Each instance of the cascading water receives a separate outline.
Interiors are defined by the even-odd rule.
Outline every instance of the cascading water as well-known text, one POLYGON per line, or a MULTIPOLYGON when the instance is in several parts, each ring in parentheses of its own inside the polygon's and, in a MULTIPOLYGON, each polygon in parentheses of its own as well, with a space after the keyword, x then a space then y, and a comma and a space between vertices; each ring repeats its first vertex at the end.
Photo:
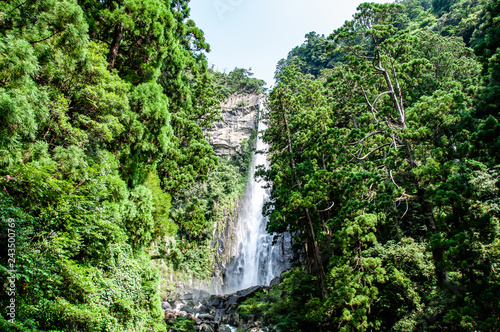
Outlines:
MULTIPOLYGON (((249 178, 246 188, 236 226, 236 254, 233 260, 226 268, 222 290, 226 294, 257 285, 269 285, 272 280, 290 267, 291 255, 291 238, 289 234, 281 235, 273 246, 273 236, 266 231, 267 217, 262 214, 263 205, 269 198, 269 190, 264 188, 264 183, 256 180, 255 175, 256 165, 269 166, 266 153, 254 153, 249 169, 249 178)), ((267 151, 267 145, 262 140, 259 133, 256 142, 256 151, 267 151)), ((266 130, 265 123, 259 120, 258 131, 266 130)))

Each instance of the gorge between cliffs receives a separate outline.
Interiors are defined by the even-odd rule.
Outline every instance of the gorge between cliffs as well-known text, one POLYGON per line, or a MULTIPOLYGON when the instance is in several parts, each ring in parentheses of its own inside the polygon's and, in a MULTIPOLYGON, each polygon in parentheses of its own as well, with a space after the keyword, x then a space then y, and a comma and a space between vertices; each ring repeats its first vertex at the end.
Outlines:
POLYGON ((266 111, 263 100, 263 96, 249 95, 230 96, 227 103, 223 104, 223 122, 215 125, 215 130, 209 132, 211 136, 211 142, 216 152, 227 159, 238 152, 239 144, 235 146, 235 142, 248 142, 252 145, 247 174, 247 181, 243 195, 238 203, 237 213, 233 219, 225 225, 225 230, 216 240, 220 246, 219 251, 222 263, 217 266, 220 270, 213 273, 220 278, 211 287, 217 293, 229 293, 253 286, 260 285, 267 285, 282 272, 291 266, 291 237, 287 233, 277 236, 273 242, 273 236, 266 231, 267 217, 263 215, 264 204, 269 200, 269 191, 270 185, 258 179, 255 173, 258 167, 265 168, 270 167, 267 158, 267 146, 262 140, 261 136, 266 127, 263 117, 266 111))
POLYGON ((243 153, 241 143, 250 142, 251 149, 245 189, 233 213, 223 220, 224 226, 215 228, 223 230, 213 239, 217 249, 217 258, 213 276, 208 284, 193 283, 189 286, 179 285, 177 290, 169 294, 168 300, 163 302, 167 319, 190 318, 198 325, 200 331, 236 331, 236 327, 254 327, 254 331, 272 331, 257 321, 244 319, 236 313, 235 307, 256 293, 278 283, 281 273, 290 268, 293 256, 291 235, 287 233, 280 234, 273 237, 266 229, 268 219, 264 214, 264 205, 269 199, 270 186, 259 180, 255 170, 268 168, 267 151, 268 146, 262 140, 261 134, 267 127, 263 118, 266 111, 264 96, 244 95, 232 95, 223 106, 222 112, 223 120, 215 124, 212 130, 208 131, 212 145, 219 156, 229 159, 236 154, 243 153))

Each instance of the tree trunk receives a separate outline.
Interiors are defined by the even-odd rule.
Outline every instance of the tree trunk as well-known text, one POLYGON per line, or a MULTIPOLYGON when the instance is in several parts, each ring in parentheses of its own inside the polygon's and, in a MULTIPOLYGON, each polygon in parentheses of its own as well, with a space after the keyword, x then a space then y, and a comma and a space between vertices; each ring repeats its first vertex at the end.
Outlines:
POLYGON ((377 51, 377 56, 378 62, 375 67, 383 76, 385 80, 390 93, 389 93, 398 113, 399 119, 403 128, 402 129, 406 129, 406 123, 405 116, 404 107, 402 103, 402 100, 398 100, 395 89, 389 74, 387 70, 382 67, 382 60, 380 55, 377 51))
MULTIPOLYGON (((311 216, 308 208, 304 208, 304 212, 306 217, 308 229, 311 237, 312 246, 314 256, 319 273, 320 280, 321 284, 325 279, 325 274, 320 253, 319 248, 316 237, 311 216)), ((291 167, 294 173, 296 183, 299 189, 302 189, 301 183, 297 173, 295 161, 293 156, 293 152, 291 140, 291 136, 286 115, 285 110, 282 106, 283 118, 285 125, 287 136, 288 145, 288 149, 290 154, 290 159, 291 167)), ((322 286, 322 290, 323 296, 327 296, 326 289, 322 286)))
POLYGON ((111 71, 114 67, 116 58, 118 53, 119 47, 123 38, 123 26, 122 24, 118 24, 115 28, 113 41, 112 42, 108 56, 108 64, 109 64, 107 68, 111 71))

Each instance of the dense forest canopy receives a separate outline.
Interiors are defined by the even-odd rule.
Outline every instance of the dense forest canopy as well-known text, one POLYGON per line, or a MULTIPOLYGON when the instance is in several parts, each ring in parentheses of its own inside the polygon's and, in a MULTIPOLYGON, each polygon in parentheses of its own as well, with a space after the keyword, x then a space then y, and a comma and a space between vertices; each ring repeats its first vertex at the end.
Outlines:
POLYGON ((236 68, 227 74, 209 69, 209 70, 213 75, 214 82, 220 87, 220 93, 225 97, 238 93, 255 94, 260 95, 266 91, 265 87, 266 82, 258 78, 254 78, 251 69, 236 68))
MULTIPOLYGON (((276 66, 276 86, 270 91, 264 139, 269 145, 270 168, 258 171, 271 187, 271 199, 265 208, 270 233, 293 233, 297 260, 296 268, 283 274, 280 284, 242 303, 238 313, 259 318, 280 331, 495 331, 500 329, 500 218, 500 127, 499 123, 500 87, 500 0, 400 0, 390 4, 362 3, 353 18, 328 36, 312 32, 276 66)), ((213 240, 214 228, 242 194, 252 143, 246 141, 243 155, 227 160, 216 156, 203 131, 221 120, 219 106, 226 96, 239 93, 265 93, 265 83, 243 67, 224 74, 208 68, 205 53, 210 50, 203 33, 190 18, 189 0, 9 0, 0 2, 0 275, 2 279, 0 327, 1 331, 185 331, 191 328, 166 326, 160 302, 167 282, 166 272, 204 280, 211 278, 217 245, 213 240), (8 315, 14 298, 15 321, 8 315), (15 279, 14 296, 10 280, 15 279)))
POLYGON ((498 1, 434 1, 402 0, 392 4, 361 4, 353 18, 327 37, 312 32, 306 35, 305 43, 295 48, 278 65, 276 73, 277 85, 269 94, 269 128, 263 137, 270 145, 271 169, 260 173, 272 184, 272 201, 268 203, 269 231, 295 233, 296 246, 308 275, 298 270, 289 273, 277 290, 289 294, 293 300, 268 293, 266 306, 251 306, 251 300, 243 306, 243 313, 259 312, 283 330, 322 331, 402 331, 425 330, 452 331, 494 331, 500 328, 500 307, 497 300, 500 293, 499 264, 499 144, 498 61, 498 1), (315 280, 318 288, 310 289, 310 283, 315 280))
MULTIPOLYGON (((189 17, 189 1, 129 0, 111 1, 75 0, 53 1, 12 1, 0 3, 0 211, 2 235, 15 230, 16 238, 15 256, 16 310, 15 324, 8 323, 8 296, 1 297, 2 315, 1 330, 38 331, 126 331, 165 330, 158 287, 159 276, 152 259, 162 259, 175 270, 202 278, 210 277, 212 272, 211 230, 220 208, 236 200, 243 189, 244 177, 240 172, 243 165, 222 161, 217 158, 202 131, 220 119, 218 106, 223 97, 222 85, 230 81, 208 69, 204 53, 209 49, 202 32, 189 17)), ((0 239, 2 292, 7 295, 9 271, 6 235, 0 239)), ((230 84, 247 80, 256 93, 263 83, 250 79, 251 71, 243 70, 230 84)))

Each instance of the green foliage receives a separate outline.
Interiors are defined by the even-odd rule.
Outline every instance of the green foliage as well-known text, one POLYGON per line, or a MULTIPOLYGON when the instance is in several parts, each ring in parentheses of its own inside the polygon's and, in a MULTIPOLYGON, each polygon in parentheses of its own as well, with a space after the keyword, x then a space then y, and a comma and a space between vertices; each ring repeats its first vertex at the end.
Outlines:
POLYGON ((475 114, 478 117, 484 119, 478 132, 478 140, 477 145, 481 150, 487 149, 489 155, 495 156, 494 160, 497 165, 500 161, 500 143, 498 139, 498 133, 500 129, 498 125, 500 99, 499 101, 500 89, 500 79, 499 74, 500 66, 498 44, 500 37, 500 30, 498 27, 498 22, 500 15, 500 5, 498 1, 489 1, 486 6, 480 30, 475 41, 475 51, 482 66, 482 87, 479 95, 479 99, 475 114), (489 147, 484 147, 481 142, 488 142, 489 147))
POLYGON ((209 180, 203 183, 184 191, 178 200, 172 202, 172 216, 179 228, 180 240, 174 243, 168 250, 170 254, 167 258, 175 271, 192 276, 198 279, 209 279, 212 274, 212 265, 215 258, 213 246, 218 246, 218 242, 213 244, 212 234, 223 234, 227 216, 236 206, 245 188, 246 176, 240 171, 240 167, 235 166, 226 161, 221 159, 215 169, 209 173, 209 180), (196 225, 189 221, 194 217, 200 218, 196 225))
MULTIPOLYGON (((284 274, 282 283, 240 305, 241 314, 262 316, 282 331, 381 330, 491 331, 500 329, 499 284, 500 238, 498 78, 498 1, 403 0, 393 4, 362 3, 354 17, 327 38, 309 32, 306 43, 296 48, 277 67, 278 84, 270 94, 265 140, 269 143, 271 169, 258 172, 271 184, 269 232, 292 232, 306 272, 297 269, 284 274)), ((164 259, 174 270, 201 279, 209 279, 217 245, 212 243, 213 234, 224 232, 220 223, 233 210, 244 187, 246 166, 254 142, 245 142, 244 153, 229 162, 218 160, 202 131, 219 119, 218 102, 233 93, 263 93, 265 83, 240 67, 225 75, 209 69, 203 51, 209 49, 201 32, 189 18, 189 1, 15 0, 0 3, 0 234, 8 233, 8 217, 16 220, 16 325, 6 325, 8 255, 0 256, 2 287, 0 327, 14 331, 165 331, 158 290, 158 276, 150 257, 164 259)), ((172 328, 180 331, 193 330, 192 322, 178 320, 172 328)), ((7 237, 1 236, 0 248, 7 248, 7 237)))
POLYGON ((387 330, 402 331, 415 330, 425 325, 424 315, 433 316, 433 305, 440 300, 438 290, 435 286, 436 282, 434 263, 432 257, 432 253, 427 250, 428 245, 424 242, 420 243, 411 238, 404 237, 399 241, 391 240, 384 244, 377 244, 366 252, 370 257, 379 257, 387 272, 385 283, 379 286, 379 300, 374 305, 373 312, 382 317, 380 330, 387 330))
POLYGON ((135 185, 142 182, 146 164, 157 164, 172 148, 172 139, 173 133, 170 123, 170 115, 168 111, 168 99, 163 93, 162 88, 159 84, 151 82, 141 84, 134 89, 129 96, 130 100, 131 112, 127 114, 126 125, 127 131, 123 132, 120 142, 123 143, 122 162, 125 166, 124 174, 128 174, 131 178, 127 180, 135 185))
POLYGON ((483 75, 485 90, 481 93, 485 103, 478 108, 486 108, 484 112, 489 110, 493 111, 492 114, 496 116, 498 115, 498 100, 495 96, 498 98, 498 73, 499 69, 498 50, 494 45, 498 45, 498 41, 500 34, 498 26, 498 18, 500 15, 500 4, 496 1, 491 1, 487 4, 483 20, 483 24, 481 27, 481 31, 475 45, 475 50, 479 60, 483 66, 483 75), (494 112, 495 108, 497 112, 494 112))
POLYGON ((332 45, 324 35, 320 35, 315 32, 311 32, 305 35, 306 41, 300 46, 296 47, 290 51, 286 59, 280 60, 276 72, 276 77, 278 80, 282 71, 286 66, 293 64, 298 67, 302 74, 310 74, 317 78, 321 73, 322 70, 334 67, 336 63, 341 62, 341 56, 330 52, 332 45))
MULTIPOLYGON (((202 33, 189 18, 188 1, 96 1, 92 0, 36 1, 2 1, 0 8, 0 202, 1 235, 7 233, 7 217, 16 219, 17 310, 16 325, 8 328, 13 330, 52 331, 165 331, 158 292, 158 276, 150 257, 165 256, 168 250, 165 244, 174 242, 186 234, 191 239, 184 255, 199 263, 197 273, 205 276, 210 272, 208 246, 210 234, 200 235, 209 227, 202 211, 186 210, 177 223, 172 216, 173 203, 181 201, 184 189, 203 185, 216 164, 216 158, 202 131, 218 118, 216 89, 208 72, 206 58, 199 52, 208 49, 202 33)), ((2 278, 1 325, 5 326, 7 295, 7 256, 2 254, 0 273, 2 278)), ((7 236, 0 238, 0 248, 7 248, 7 236)))
POLYGON ((451 1, 444 5, 438 1, 434 1, 434 11, 437 11, 440 18, 437 22, 435 28, 444 36, 457 36, 462 37, 467 46, 470 46, 475 31, 479 26, 483 8, 483 3, 479 0, 462 0, 458 1, 451 1))
POLYGON ((176 332, 192 332, 196 331, 194 324, 192 320, 187 318, 180 317, 175 319, 175 321, 171 323, 169 321, 169 331, 176 332))
POLYGON ((352 221, 346 221, 345 227, 334 235, 335 242, 339 243, 339 252, 330 259, 330 271, 327 279, 330 289, 329 296, 325 301, 325 306, 334 312, 329 313, 334 317, 334 322, 338 323, 339 331, 349 331, 353 329, 363 331, 380 328, 381 321, 369 318, 371 308, 377 300, 379 294, 378 287, 374 284, 383 284, 386 280, 386 271, 382 266, 382 260, 378 257, 373 257, 365 253, 372 244, 378 243, 375 235, 377 222, 377 215, 360 215, 352 221))
POLYGON ((257 130, 254 131, 248 140, 246 138, 241 141, 240 147, 240 151, 232 156, 231 157, 230 164, 238 168, 241 174, 245 175, 245 179, 248 175, 248 171, 251 160, 253 153, 260 153, 263 151, 255 151, 255 145, 257 134, 257 130))
POLYGON ((221 72, 215 71, 211 69, 209 72, 213 76, 214 82, 219 88, 219 93, 225 98, 229 97, 230 95, 242 93, 249 94, 260 94, 264 92, 266 83, 262 80, 252 77, 254 75, 251 71, 251 69, 237 68, 237 66, 234 70, 226 74, 221 72))
MULTIPOLYGON (((101 198, 91 194, 95 190, 103 192, 107 190, 105 181, 94 173, 86 184, 58 179, 59 173, 55 165, 41 166, 31 163, 10 168, 12 180, 1 182, 7 192, 1 193, 2 231, 5 235, 7 217, 16 219, 16 247, 17 320, 23 328, 37 330, 114 330, 123 329, 140 331, 144 328, 160 328, 158 320, 161 316, 155 285, 157 281, 156 271, 151 268, 149 257, 143 253, 134 253, 128 243, 124 230, 119 227, 119 221, 113 219, 108 208, 97 208, 101 198)), ((2 278, 6 280, 7 269, 2 268, 2 278)), ((2 240, 2 247, 6 247, 6 240, 2 240)), ((5 259, 1 265, 7 266, 5 259)))
POLYGON ((272 323, 278 331, 318 331, 318 322, 322 320, 320 310, 321 306, 319 301, 320 293, 314 285, 315 277, 305 273, 297 268, 283 273, 280 284, 263 293, 258 293, 253 297, 246 300, 238 307, 238 312, 243 315, 259 315, 268 323, 272 323))
POLYGON ((177 226, 169 217, 171 205, 171 196, 163 191, 161 187, 161 182, 157 173, 152 171, 148 175, 144 184, 144 186, 151 191, 153 198, 154 210, 152 214, 155 223, 154 230, 152 237, 154 239, 158 239, 167 236, 172 236, 176 234, 177 226))
MULTIPOLYGON (((335 331, 496 330, 500 307, 492 302, 492 295, 500 287, 494 272, 499 258, 495 248, 498 241, 498 122, 494 99, 494 51, 494 29, 496 1, 488 2, 486 7, 475 1, 417 1, 404 0, 393 4, 364 3, 360 5, 354 19, 333 32, 326 43, 337 52, 328 56, 328 49, 314 46, 317 35, 310 33, 308 43, 291 51, 300 55, 278 63, 278 85, 270 92, 268 117, 269 127, 263 138, 269 143, 271 170, 261 172, 272 185, 271 201, 266 208, 270 219, 267 230, 274 232, 291 231, 295 236, 296 249, 302 254, 304 268, 318 278, 318 287, 322 292, 301 317, 312 317, 306 329, 335 331), (332 64, 315 60, 313 50, 336 61, 332 64), (483 8, 487 9, 482 30, 475 33, 483 8), (477 58, 467 45, 475 38, 477 58)), ((249 302, 243 310, 268 312, 269 308, 257 302, 249 302)))

